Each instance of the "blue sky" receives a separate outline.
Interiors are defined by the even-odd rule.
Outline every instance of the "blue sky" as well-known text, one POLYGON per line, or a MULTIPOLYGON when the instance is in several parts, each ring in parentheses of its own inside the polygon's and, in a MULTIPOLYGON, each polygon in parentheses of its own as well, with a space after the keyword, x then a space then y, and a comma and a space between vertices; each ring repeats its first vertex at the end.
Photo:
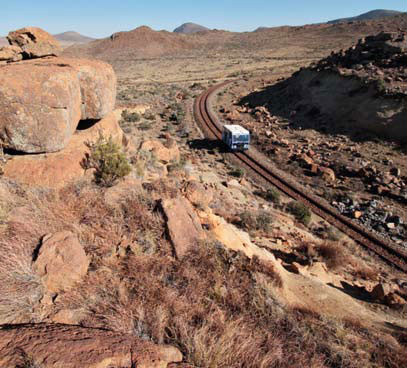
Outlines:
POLYGON ((145 1, 131 0, 30 0, 0 0, 1 18, 0 35, 5 35, 10 31, 26 26, 38 26, 52 33, 58 33, 69 30, 74 30, 89 36, 98 37, 105 37, 117 31, 133 29, 141 25, 147 25, 156 30, 165 29, 171 31, 180 24, 191 21, 212 28, 225 29, 233 31, 250 31, 260 26, 299 25, 326 21, 332 19, 356 15, 375 9, 386 9, 407 11, 407 0, 343 0, 339 1, 325 0, 178 0, 149 0, 145 1))

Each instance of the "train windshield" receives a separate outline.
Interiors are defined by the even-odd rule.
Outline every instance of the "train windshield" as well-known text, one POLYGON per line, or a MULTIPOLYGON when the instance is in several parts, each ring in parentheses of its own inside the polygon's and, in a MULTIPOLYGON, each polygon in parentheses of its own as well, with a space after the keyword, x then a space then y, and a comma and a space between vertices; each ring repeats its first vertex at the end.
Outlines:
POLYGON ((234 139, 235 141, 244 142, 249 142, 249 135, 246 135, 242 134, 244 135, 237 135, 233 138, 236 138, 234 139))

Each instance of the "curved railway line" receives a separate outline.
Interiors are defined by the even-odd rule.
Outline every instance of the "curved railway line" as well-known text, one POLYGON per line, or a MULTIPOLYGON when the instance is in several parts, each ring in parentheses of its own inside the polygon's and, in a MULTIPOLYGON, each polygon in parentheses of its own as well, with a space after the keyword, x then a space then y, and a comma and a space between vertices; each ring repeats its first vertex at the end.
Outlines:
MULTIPOLYGON (((344 216, 312 194, 304 192, 299 186, 289 180, 267 164, 260 163, 250 150, 245 152, 231 152, 230 154, 234 156, 254 173, 277 188, 288 196, 305 204, 316 214, 366 248, 378 255, 391 264, 407 273, 407 251, 389 241, 381 238, 360 226, 348 218, 344 216)), ((210 97, 232 81, 227 81, 212 87, 206 91, 195 100, 194 109, 195 119, 203 130, 207 138, 221 140, 222 136, 221 126, 218 120, 211 110, 210 105, 210 97)))

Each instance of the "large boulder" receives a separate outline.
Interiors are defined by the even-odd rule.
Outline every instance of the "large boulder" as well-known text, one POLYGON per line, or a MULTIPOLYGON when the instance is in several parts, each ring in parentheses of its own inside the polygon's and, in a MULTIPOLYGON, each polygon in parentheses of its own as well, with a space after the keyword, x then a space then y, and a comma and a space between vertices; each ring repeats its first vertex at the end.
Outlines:
POLYGON ((66 147, 80 120, 103 118, 113 110, 116 96, 116 78, 112 67, 104 62, 79 59, 53 58, 51 59, 31 60, 10 64, 0 67, 0 143, 6 148, 27 153, 56 152, 66 147))
POLYGON ((32 58, 37 58, 47 56, 58 56, 62 51, 61 47, 58 41, 51 35, 47 32, 39 28, 33 27, 27 27, 9 33, 7 37, 10 45, 22 47, 21 48, 25 59, 32 58))
MULTIPOLYGON (((117 85, 117 81, 115 73, 111 65, 102 61, 96 60, 69 58, 52 58, 41 61, 44 65, 67 67, 72 68, 77 74, 79 80, 81 92, 81 120, 94 119, 101 119, 113 110, 115 106, 117 85)), ((33 60, 22 63, 28 65, 38 65, 39 60, 33 60)))
POLYGON ((22 60, 21 48, 17 46, 5 46, 0 48, 0 61, 17 61, 22 60))
POLYGON ((10 64, 0 67, 0 143, 6 148, 27 153, 54 152, 60 150, 66 146, 76 128, 81 116, 81 90, 76 71, 69 67, 47 64, 41 63, 28 65, 24 63, 10 64))
POLYGON ((74 69, 77 73, 80 85, 82 98, 81 120, 94 119, 100 119, 104 117, 114 109, 116 98, 117 82, 115 73, 111 65, 102 61, 94 60, 66 58, 58 58, 52 60, 53 64, 61 64, 66 65, 74 69))
POLYGON ((168 364, 182 361, 182 353, 174 347, 163 345, 156 345, 150 342, 142 340, 134 336, 122 334, 101 329, 97 329, 55 324, 41 324, 39 325, 21 325, 0 327, 0 367, 20 367, 67 368, 99 368, 118 367, 129 368, 133 367, 144 368, 166 368, 168 364))
POLYGON ((31 186, 54 188, 58 188, 83 177, 86 173, 81 164, 82 161, 89 150, 85 144, 88 141, 96 141, 100 131, 106 137, 111 136, 116 143, 121 144, 123 140, 123 133, 119 125, 115 115, 113 112, 89 128, 84 130, 78 130, 72 137, 66 148, 60 151, 55 153, 32 155, 25 155, 15 156, 5 164, 3 170, 6 177, 31 186))
POLYGON ((49 293, 58 293, 65 290, 68 290, 78 282, 81 281, 87 272, 89 264, 89 260, 76 235, 68 231, 58 233, 45 236, 33 265, 33 269, 42 279, 44 285, 49 293))
POLYGON ((175 142, 170 145, 166 146, 157 140, 150 140, 143 142, 140 150, 145 151, 152 152, 159 161, 166 163, 179 161, 180 157, 180 152, 175 142))

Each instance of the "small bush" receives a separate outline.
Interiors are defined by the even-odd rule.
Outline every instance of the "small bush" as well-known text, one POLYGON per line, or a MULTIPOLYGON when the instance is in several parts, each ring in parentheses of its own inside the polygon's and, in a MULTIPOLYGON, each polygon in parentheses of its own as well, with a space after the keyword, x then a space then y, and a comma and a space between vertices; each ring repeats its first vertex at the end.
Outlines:
POLYGON ((86 144, 90 151, 86 156, 81 165, 86 169, 95 169, 94 177, 96 183, 102 186, 109 187, 113 186, 121 178, 127 175, 131 172, 131 167, 125 155, 117 144, 113 140, 111 136, 107 139, 101 134, 96 142, 87 142, 86 144))
POLYGON ((258 214, 256 219, 257 225, 257 230, 261 230, 266 231, 266 232, 270 230, 270 227, 273 222, 273 217, 268 213, 264 211, 263 211, 258 214))
POLYGON ((293 214, 296 219, 301 222, 306 226, 310 225, 311 218, 311 214, 312 214, 309 208, 304 204, 301 202, 293 201, 289 203, 288 207, 289 211, 293 214))
POLYGON ((271 215, 264 211, 261 211, 257 213, 247 211, 243 211, 239 216, 240 220, 238 224, 240 227, 249 231, 252 230, 257 230, 268 231, 270 230, 270 226, 273 222, 273 219, 271 215))
POLYGON ((337 244, 339 243, 331 242, 327 242, 316 246, 316 251, 319 256, 326 264, 330 269, 337 269, 344 266, 349 263, 349 257, 346 251, 337 244))
POLYGON ((186 161, 185 157, 183 157, 178 161, 172 161, 167 165, 167 169, 169 173, 176 171, 180 171, 183 170, 187 162, 186 161))
POLYGON ((142 123, 137 127, 141 130, 148 130, 152 128, 152 124, 149 122, 146 121, 142 123))
POLYGON ((379 79, 377 80, 376 81, 376 88, 379 93, 384 93, 386 90, 386 85, 384 81, 385 80, 379 79))
POLYGON ((140 114, 139 114, 136 112, 131 113, 126 109, 127 110, 123 110, 121 115, 124 121, 129 122, 139 122, 141 118, 140 114))
POLYGON ((239 178, 241 178, 245 176, 245 171, 241 168, 233 168, 229 173, 229 175, 239 178))
POLYGON ((351 272, 354 277, 360 278, 364 280, 368 280, 377 281, 379 280, 379 274, 380 272, 376 269, 375 269, 363 264, 360 264, 360 262, 351 262, 353 261, 349 262, 353 265, 353 269, 351 272))
POLYGON ((271 188, 267 190, 267 191, 265 194, 265 199, 276 204, 280 204, 281 198, 281 194, 277 189, 271 188))
POLYGON ((150 112, 144 114, 144 118, 147 120, 154 121, 156 119, 154 114, 150 112))
POLYGON ((337 229, 333 227, 329 227, 326 234, 328 239, 332 241, 338 241, 342 239, 344 235, 342 232, 337 229))

